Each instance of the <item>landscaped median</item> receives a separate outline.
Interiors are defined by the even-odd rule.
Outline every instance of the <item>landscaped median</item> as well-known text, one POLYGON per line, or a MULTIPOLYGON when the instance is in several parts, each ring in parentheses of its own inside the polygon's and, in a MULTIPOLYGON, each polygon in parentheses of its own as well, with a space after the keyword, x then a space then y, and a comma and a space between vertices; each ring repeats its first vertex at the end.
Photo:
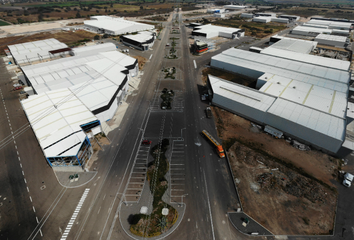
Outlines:
POLYGON ((130 231, 134 234, 141 237, 153 237, 158 236, 167 231, 174 225, 178 218, 177 210, 162 200, 162 197, 168 188, 168 182, 165 177, 166 174, 169 168, 169 163, 165 155, 166 152, 169 146, 169 139, 163 139, 160 143, 151 148, 150 153, 155 160, 148 164, 147 179, 150 185, 150 190, 153 196, 153 209, 150 215, 142 214, 136 214, 131 216, 129 220, 130 225, 130 231), (165 212, 163 215, 163 209, 165 212))

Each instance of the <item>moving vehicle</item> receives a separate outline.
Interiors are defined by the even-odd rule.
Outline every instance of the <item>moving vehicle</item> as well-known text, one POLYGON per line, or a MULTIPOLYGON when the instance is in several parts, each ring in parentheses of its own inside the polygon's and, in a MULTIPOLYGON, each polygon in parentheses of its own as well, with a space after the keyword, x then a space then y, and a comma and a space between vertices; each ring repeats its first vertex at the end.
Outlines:
POLYGON ((208 106, 205 110, 207 119, 208 118, 211 118, 212 116, 211 108, 209 107, 208 106))
POLYGON ((149 145, 153 142, 150 140, 143 140, 142 143, 142 145, 149 145))
POLYGON ((203 130, 202 133, 202 135, 206 137, 215 147, 220 158, 224 158, 225 156, 224 150, 221 144, 214 138, 210 135, 210 133, 205 130, 203 130))
POLYGON ((354 177, 353 175, 347 172, 344 176, 343 185, 347 187, 350 187, 354 177))

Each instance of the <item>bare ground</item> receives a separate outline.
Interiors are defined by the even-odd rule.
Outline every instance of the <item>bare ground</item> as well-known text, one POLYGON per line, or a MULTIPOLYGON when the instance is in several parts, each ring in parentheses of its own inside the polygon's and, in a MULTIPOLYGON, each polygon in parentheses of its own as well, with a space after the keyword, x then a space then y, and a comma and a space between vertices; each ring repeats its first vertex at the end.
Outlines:
POLYGON ((228 150, 228 155, 240 196, 244 211, 263 225, 273 233, 278 235, 287 234, 301 234, 306 235, 311 234, 330 234, 333 228, 337 198, 337 192, 330 181, 337 178, 338 172, 339 160, 317 151, 301 151, 293 147, 283 139, 276 139, 264 133, 245 119, 213 106, 213 112, 216 121, 219 136, 228 150))

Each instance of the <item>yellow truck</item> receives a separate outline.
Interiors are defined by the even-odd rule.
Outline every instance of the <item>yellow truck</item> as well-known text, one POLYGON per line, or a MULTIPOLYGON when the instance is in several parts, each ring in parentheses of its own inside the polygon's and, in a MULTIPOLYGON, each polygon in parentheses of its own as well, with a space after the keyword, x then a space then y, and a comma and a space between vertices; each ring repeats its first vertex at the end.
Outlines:
POLYGON ((214 138, 210 135, 210 133, 205 130, 203 130, 202 133, 202 135, 206 137, 216 148, 218 154, 220 158, 224 158, 225 156, 224 150, 221 144, 214 138))

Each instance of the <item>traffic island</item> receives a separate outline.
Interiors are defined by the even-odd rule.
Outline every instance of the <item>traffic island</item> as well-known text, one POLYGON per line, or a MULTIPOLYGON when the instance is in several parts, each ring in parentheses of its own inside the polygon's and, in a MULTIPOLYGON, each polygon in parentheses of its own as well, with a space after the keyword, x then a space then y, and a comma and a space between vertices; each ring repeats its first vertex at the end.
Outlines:
POLYGON ((168 182, 165 176, 167 174, 169 167, 169 163, 165 155, 166 152, 169 146, 169 139, 163 139, 160 143, 151 148, 150 153, 154 159, 154 160, 148 164, 147 179, 150 186, 150 190, 152 197, 152 209, 151 214, 144 214, 143 208, 141 209, 139 214, 131 215, 129 216, 128 221, 130 225, 130 232, 137 236, 144 237, 156 237, 166 232, 173 227, 178 219, 178 213, 176 209, 170 205, 164 202, 162 198, 168 188, 168 182))
POLYGON ((166 88, 165 87, 162 91, 162 95, 160 96, 162 100, 161 105, 161 109, 165 110, 169 110, 172 109, 172 104, 174 95, 175 95, 173 90, 169 90, 166 88))

